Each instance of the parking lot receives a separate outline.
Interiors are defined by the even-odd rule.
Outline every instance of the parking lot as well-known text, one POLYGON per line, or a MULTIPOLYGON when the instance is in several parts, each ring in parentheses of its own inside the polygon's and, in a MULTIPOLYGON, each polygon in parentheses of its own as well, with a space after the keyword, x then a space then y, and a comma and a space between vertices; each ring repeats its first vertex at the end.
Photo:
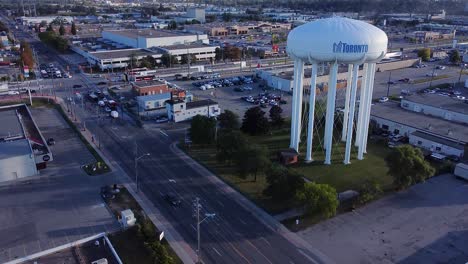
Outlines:
POLYGON ((40 172, 41 176, 0 187, 0 207, 2 211, 0 218, 2 225, 0 229, 0 263, 35 253, 102 232, 114 231, 118 228, 117 222, 104 206, 99 194, 100 187, 113 181, 112 174, 100 177, 91 177, 86 175, 80 166, 95 160, 90 153, 61 117, 57 111, 50 109, 33 109, 32 113, 45 138, 55 138, 56 144, 50 147, 54 157, 54 161, 50 163, 48 168, 40 172))
POLYGON ((432 178, 424 183, 416 185, 405 191, 390 195, 353 212, 346 213, 322 222, 299 233, 304 239, 339 263, 466 263, 468 259, 468 198, 466 194, 468 190, 468 183, 448 174, 432 178))

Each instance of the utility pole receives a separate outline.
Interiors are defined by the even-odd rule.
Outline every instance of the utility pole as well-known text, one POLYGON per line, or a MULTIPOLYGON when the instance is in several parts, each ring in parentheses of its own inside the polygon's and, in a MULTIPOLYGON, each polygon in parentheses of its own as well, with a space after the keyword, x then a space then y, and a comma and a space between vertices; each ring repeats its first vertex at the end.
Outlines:
POLYGON ((137 141, 135 141, 135 158, 134 162, 135 168, 135 174, 136 192, 140 191, 139 190, 138 177, 138 161, 142 158, 148 156, 150 156, 150 153, 146 153, 140 156, 141 157, 136 156, 138 155, 138 148, 137 141))
POLYGON ((389 78, 387 84, 387 98, 389 97, 389 93, 391 81, 392 70, 391 72, 390 70, 389 74, 389 78))
POLYGON ((200 233, 201 231, 200 226, 203 222, 209 218, 213 218, 217 215, 214 213, 205 213, 205 217, 201 220, 200 219, 200 208, 201 210, 200 198, 196 197, 194 201, 193 200, 194 212, 197 223, 197 263, 202 263, 201 260, 201 254, 200 243, 201 237, 200 233))

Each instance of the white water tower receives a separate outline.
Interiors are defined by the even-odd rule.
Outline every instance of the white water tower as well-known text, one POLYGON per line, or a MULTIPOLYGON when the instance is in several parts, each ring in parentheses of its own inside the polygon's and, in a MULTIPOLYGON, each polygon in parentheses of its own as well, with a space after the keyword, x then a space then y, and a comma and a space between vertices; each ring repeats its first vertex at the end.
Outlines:
POLYGON ((331 154, 334 120, 338 68, 340 64, 348 64, 348 84, 346 92, 343 127, 341 139, 346 142, 344 163, 349 165, 352 142, 359 68, 363 64, 363 77, 361 83, 360 103, 357 124, 357 136, 355 144, 358 148, 358 159, 363 159, 363 155, 366 149, 373 85, 377 62, 384 58, 387 51, 388 39, 386 33, 374 26, 365 22, 341 17, 334 17, 318 20, 305 24, 296 28, 289 33, 287 43, 287 51, 294 61, 294 75, 290 147, 298 151, 301 133, 302 99, 303 91, 304 63, 312 64, 311 84, 309 104, 309 121, 307 131, 307 146, 306 161, 312 161, 312 145, 314 126, 314 116, 318 63, 331 63, 328 87, 324 141, 325 155, 325 164, 331 164, 331 154))

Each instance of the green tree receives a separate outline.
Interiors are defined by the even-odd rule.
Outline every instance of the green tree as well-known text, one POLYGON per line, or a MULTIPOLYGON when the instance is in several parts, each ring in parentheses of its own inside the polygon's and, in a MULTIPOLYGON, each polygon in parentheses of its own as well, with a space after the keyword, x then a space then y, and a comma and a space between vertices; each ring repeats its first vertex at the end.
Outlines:
POLYGON ((136 53, 132 52, 129 56, 129 63, 131 68, 138 67, 138 62, 137 58, 136 53))
POLYGON ((222 20, 225 22, 230 22, 232 19, 232 14, 230 13, 226 13, 226 12, 222 14, 222 20))
POLYGON ((161 58, 161 64, 168 68, 169 68, 178 63, 177 57, 173 55, 167 54, 169 53, 164 53, 161 58))
POLYGON ((72 22, 71 27, 71 33, 72 35, 76 35, 77 33, 77 31, 76 26, 74 22, 72 22))
POLYGON ((175 30, 177 29, 177 25, 176 21, 172 20, 173 21, 170 21, 167 28, 170 30, 175 30))
POLYGON ((181 57, 180 63, 183 64, 187 64, 189 62, 189 58, 187 54, 183 54, 181 57))
POLYGON ((60 25, 59 29, 59 33, 61 36, 65 35, 65 29, 63 25, 60 25))
POLYGON ((201 24, 201 22, 195 19, 194 18, 191 22, 191 24, 201 24))
POLYGON ((283 111, 281 107, 277 105, 275 105, 270 109, 269 114, 271 122, 272 127, 280 128, 282 127, 284 123, 284 119, 281 114, 282 114, 283 111))
POLYGON ((48 27, 47 26, 46 31, 51 32, 55 31, 54 30, 51 22, 48 27))
POLYGON ((258 107, 253 107, 249 109, 245 112, 244 117, 242 123, 241 130, 246 133, 252 135, 259 135, 268 133, 270 130, 270 125, 268 120, 265 116, 265 112, 261 110, 261 108, 257 106, 258 107))
POLYGON ((222 48, 216 48, 215 51, 215 60, 218 61, 223 60, 223 52, 222 48))
POLYGON ((334 216, 339 203, 336 190, 332 186, 325 184, 318 184, 314 182, 305 183, 303 188, 297 192, 296 197, 297 201, 304 207, 306 214, 318 214, 328 218, 334 216))
POLYGON ((411 145, 402 145, 394 149, 385 159, 387 164, 389 168, 388 174, 393 177, 395 186, 400 189, 406 188, 416 183, 422 182, 435 173, 435 169, 426 161, 425 162, 423 154, 420 149, 412 147, 411 145))
POLYGON ((262 146, 258 145, 247 145, 246 147, 239 150, 237 154, 236 161, 236 166, 240 175, 245 178, 249 175, 254 175, 254 181, 257 182, 257 175, 264 172, 267 168, 271 166, 271 162, 268 157, 268 152, 266 148, 262 146))
POLYGON ((214 142, 215 136, 216 122, 215 118, 198 115, 191 120, 191 126, 189 130, 192 142, 196 144, 210 144, 214 142))
POLYGON ((364 182, 359 191, 359 194, 358 201, 360 204, 364 204, 369 202, 375 199, 383 193, 383 192, 380 185, 377 181, 373 180, 368 180, 364 182))
POLYGON ((158 241, 154 241, 149 244, 149 247, 152 253, 153 263, 158 264, 171 264, 175 263, 173 259, 170 256, 165 246, 158 241))
POLYGON ((268 184, 264 191, 264 194, 269 197, 276 201, 280 201, 289 200, 295 197, 295 194, 304 187, 305 182, 302 175, 298 173, 294 172, 283 166, 275 164, 271 166, 266 172, 266 180, 268 184))
POLYGON ((418 57, 419 57, 424 61, 428 61, 430 59, 431 55, 431 49, 429 48, 423 48, 418 51, 418 57))
POLYGON ((67 39, 58 36, 55 41, 57 50, 61 51, 62 52, 66 51, 69 47, 69 44, 67 39))
POLYGON ((240 126, 239 117, 233 112, 229 110, 225 110, 224 112, 219 115, 218 119, 218 123, 220 128, 226 130, 236 130, 240 128, 240 126))
POLYGON ((248 144, 248 141, 245 135, 239 131, 231 131, 225 130, 218 133, 217 142, 217 157, 218 161, 222 162, 226 162, 230 164, 237 156, 241 150, 246 148, 248 144))
POLYGON ((32 49, 30 47, 29 43, 28 43, 24 40, 23 39, 20 43, 20 55, 23 66, 28 66, 30 70, 32 70, 34 66, 34 61, 32 49))
POLYGON ((461 62, 461 57, 459 51, 456 49, 455 49, 451 51, 449 57, 450 62, 457 64, 461 62))

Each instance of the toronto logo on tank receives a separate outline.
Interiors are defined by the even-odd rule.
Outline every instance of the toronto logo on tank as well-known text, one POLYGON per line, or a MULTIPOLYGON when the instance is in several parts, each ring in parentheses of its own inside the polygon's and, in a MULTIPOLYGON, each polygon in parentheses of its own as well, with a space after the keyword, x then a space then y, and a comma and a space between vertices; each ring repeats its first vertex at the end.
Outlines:
POLYGON ((333 45, 333 53, 364 53, 368 51, 368 45, 366 44, 357 45, 355 44, 350 44, 339 41, 341 42, 337 43, 335 42, 333 45))

